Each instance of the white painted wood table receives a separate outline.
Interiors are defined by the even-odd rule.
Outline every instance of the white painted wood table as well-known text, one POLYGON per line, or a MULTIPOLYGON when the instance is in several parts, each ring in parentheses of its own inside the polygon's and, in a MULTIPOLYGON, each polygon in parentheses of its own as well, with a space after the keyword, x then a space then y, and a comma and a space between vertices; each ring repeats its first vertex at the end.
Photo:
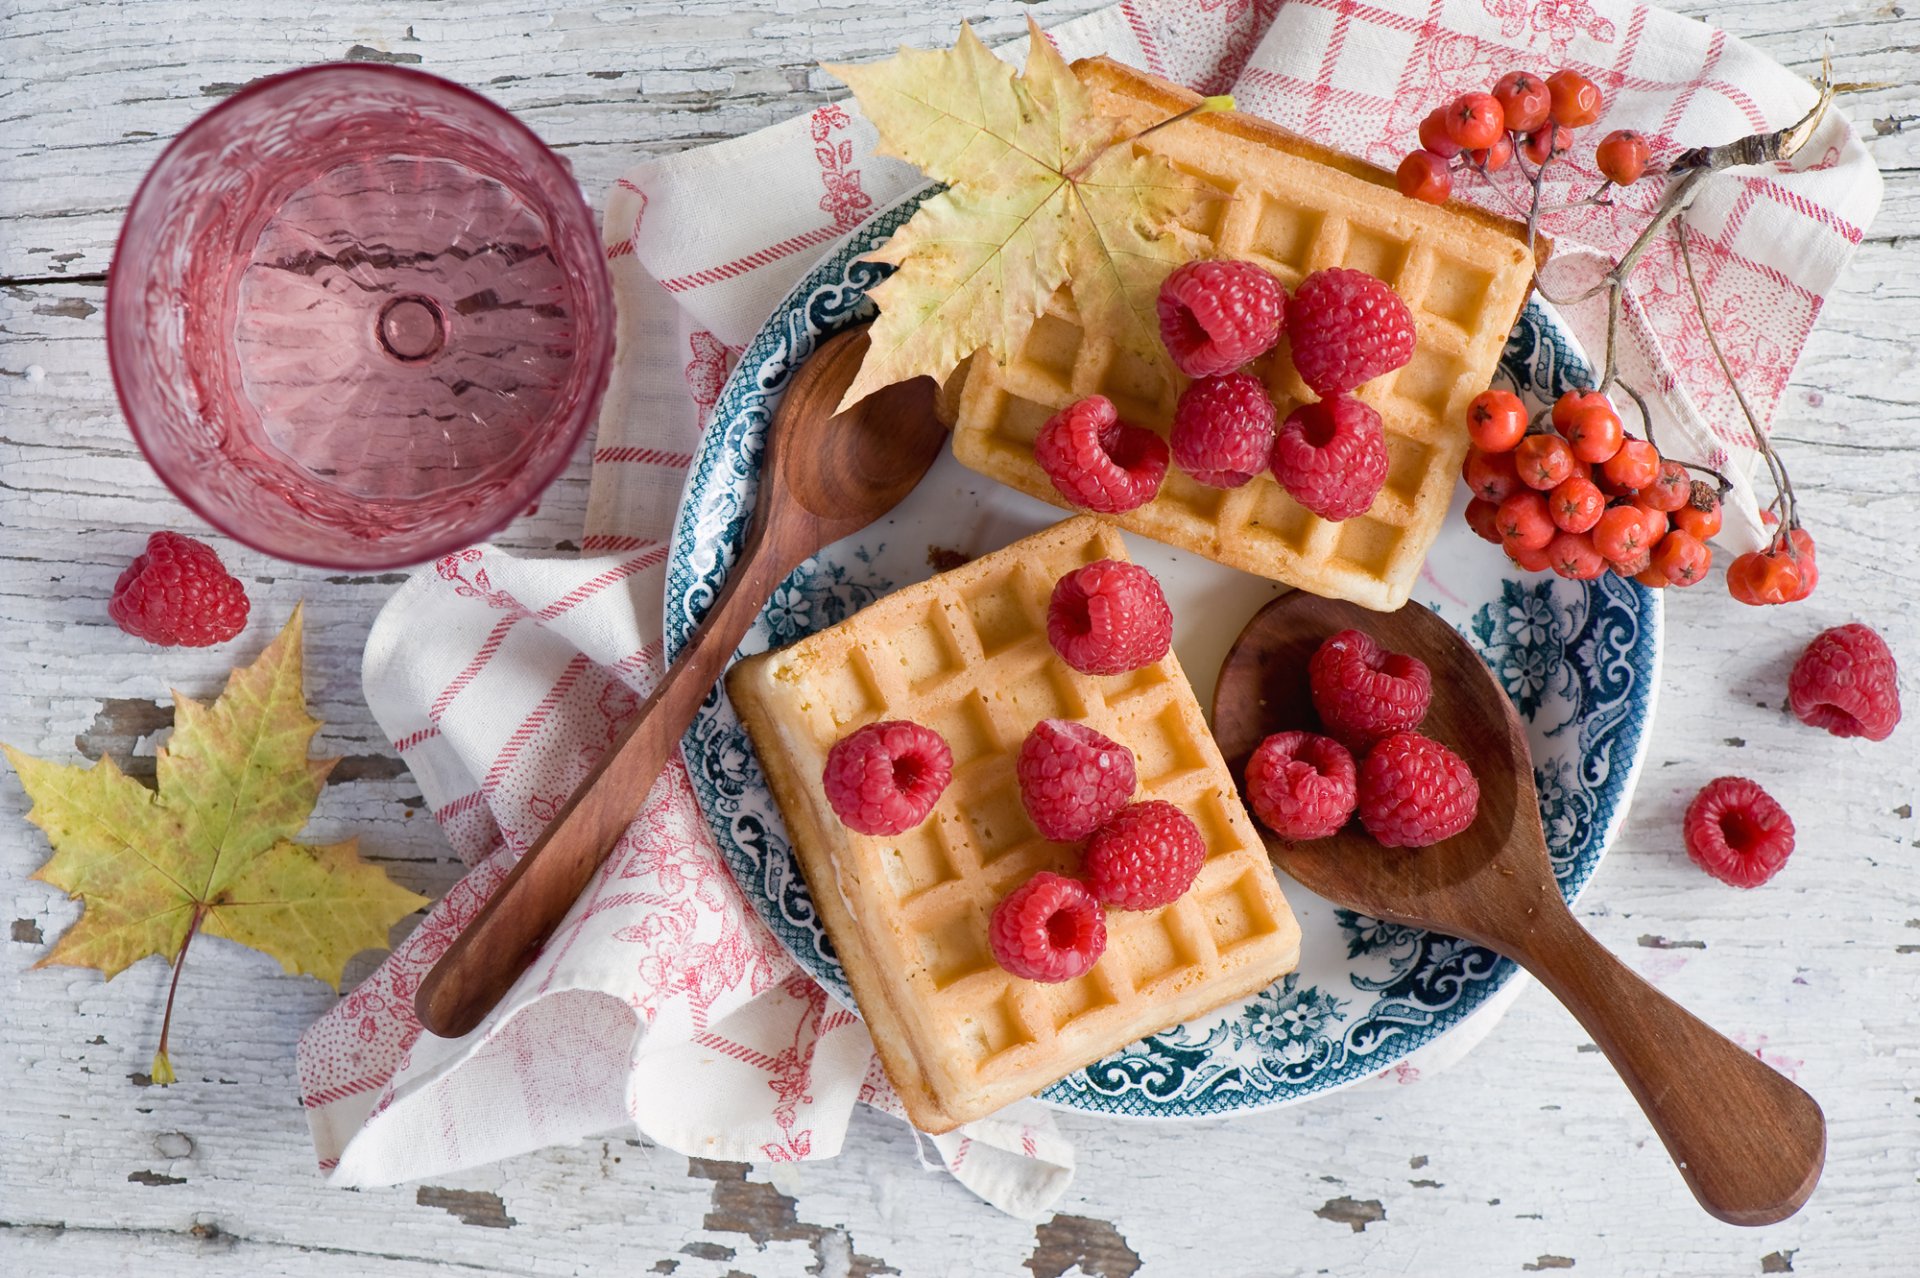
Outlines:
MULTIPOLYGON (((1799 609, 1745 610, 1716 586, 1675 598, 1652 758, 1625 834, 1582 902, 1582 917, 1631 964, 1814 1092, 1831 1121, 1827 1176, 1806 1211, 1777 1227, 1738 1231, 1701 1214, 1608 1065, 1567 1014, 1533 989, 1465 1064, 1411 1087, 1348 1094, 1258 1118, 1157 1128, 1065 1116, 1082 1168, 1057 1217, 1036 1226, 997 1215, 943 1174, 921 1171, 902 1126, 863 1116, 838 1160, 783 1168, 697 1161, 619 1137, 538 1153, 430 1184, 345 1194, 320 1185, 294 1085, 294 1041, 335 996, 221 941, 194 948, 174 1030, 186 1071, 170 1090, 146 1085, 167 971, 148 961, 108 985, 84 970, 28 970, 76 908, 27 877, 47 853, 11 772, 0 778, 0 980, 0 1275, 425 1275, 434 1273, 756 1275, 1493 1275, 1566 1269, 1582 1275, 1914 1275, 1920 1262, 1920 723, 1883 747, 1827 740, 1784 711, 1784 675, 1800 644, 1823 626, 1865 617, 1920 671, 1920 390, 1912 366, 1920 315, 1919 20, 1887 0, 1682 1, 1798 68, 1813 69, 1828 35, 1843 78, 1901 84, 1848 103, 1888 181, 1882 215, 1824 313, 1777 426, 1823 549, 1821 592, 1799 609), (1705 878, 1680 852, 1678 814, 1700 783, 1728 771, 1760 778, 1794 813, 1801 850, 1772 886, 1744 894, 1705 878)), ((0 739, 46 756, 150 756, 174 687, 204 696, 217 688, 233 652, 155 651, 121 634, 104 615, 112 580, 155 527, 206 532, 167 495, 131 445, 107 380, 101 307, 114 234, 135 185, 167 137, 250 78, 299 64, 346 57, 411 63, 478 87, 527 119, 598 193, 638 154, 672 151, 771 123, 833 93, 813 64, 947 39, 961 16, 1004 39, 1030 9, 1014 0, 914 0, 913 10, 801 0, 559 0, 154 0, 118 3, 5 0, 0 23, 0 739)), ((251 593, 263 626, 309 602, 309 683, 327 752, 345 756, 316 816, 321 837, 351 832, 406 885, 437 894, 460 872, 360 699, 358 657, 371 618, 397 578, 294 569, 214 538, 251 593)), ((584 510, 585 458, 503 540, 518 549, 570 549, 584 510)), ((1100 0, 1052 0, 1038 15, 1055 22, 1100 0)))

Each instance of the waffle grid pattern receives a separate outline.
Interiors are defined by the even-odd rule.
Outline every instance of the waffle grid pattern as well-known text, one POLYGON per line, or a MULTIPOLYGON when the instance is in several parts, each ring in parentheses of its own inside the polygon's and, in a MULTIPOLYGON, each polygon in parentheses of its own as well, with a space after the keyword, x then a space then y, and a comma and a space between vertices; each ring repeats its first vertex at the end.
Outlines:
MULTIPOLYGON (((1045 609, 1055 580, 1074 566, 1126 555, 1117 532, 1083 517, 880 601, 838 626, 744 667, 729 687, 767 766, 811 885, 837 880, 839 891, 822 909, 890 1074, 914 1111, 913 1078, 922 1079, 934 1110, 955 1123, 998 1108, 1143 1035, 1265 986, 1294 965, 1299 932, 1175 657, 1131 674, 1103 678, 1077 674, 1056 657, 1045 636, 1045 609), (988 919, 996 902, 1039 870, 1075 873, 1079 848, 1042 840, 1021 807, 1013 759, 1032 724, 1049 716, 1086 723, 1134 750, 1141 782, 1136 798, 1172 801, 1198 823, 1209 855, 1192 889, 1170 907, 1144 912, 1108 911, 1108 950, 1090 974, 1055 986, 1014 978, 998 966, 986 945, 988 919), (827 810, 817 779, 827 751, 845 733, 878 718, 907 718, 941 731, 955 754, 955 779, 926 823, 891 839, 853 834, 827 810)), ((916 1123, 938 1129, 933 1113, 914 1112, 916 1123)))
MULTIPOLYGON (((1335 265, 1365 270, 1390 284, 1414 313, 1418 341, 1411 363, 1358 392, 1382 415, 1391 457, 1387 483, 1369 513, 1337 524, 1320 519, 1296 504, 1268 474, 1236 490, 1209 489, 1173 468, 1154 503, 1113 519, 1126 528, 1247 571, 1381 610, 1397 608, 1406 598, 1444 517, 1468 443, 1463 416, 1472 397, 1488 385, 1531 281, 1531 258, 1512 230, 1454 209, 1416 203, 1353 173, 1302 154, 1308 147, 1257 141, 1205 115, 1156 132, 1141 143, 1220 195, 1197 203, 1183 224, 1194 256, 1255 261, 1291 289, 1309 272, 1335 265)), ((975 358, 960 396, 953 445, 961 462, 1054 505, 1066 504, 1031 457, 1032 440, 1050 414, 1095 392, 1112 398, 1124 419, 1166 434, 1179 390, 1158 369, 1081 328, 1064 291, 1033 328, 1010 368, 983 352, 975 358)), ((1096 96, 1102 108, 1138 129, 1166 115, 1165 91, 1139 74, 1095 63, 1096 96)), ((1283 348, 1253 366, 1273 395, 1281 418, 1311 395, 1298 378, 1283 348)))

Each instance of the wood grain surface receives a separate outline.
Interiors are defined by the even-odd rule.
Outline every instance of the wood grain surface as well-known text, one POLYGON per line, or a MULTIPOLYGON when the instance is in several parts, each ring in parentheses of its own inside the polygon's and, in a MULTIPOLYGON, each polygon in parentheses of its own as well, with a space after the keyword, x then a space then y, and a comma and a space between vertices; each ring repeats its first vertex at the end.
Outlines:
MULTIPOLYGON (((1888 181, 1881 215, 1827 306, 1784 400, 1776 431, 1821 542, 1821 592, 1797 609, 1747 610, 1714 587, 1675 597, 1650 760, 1625 831, 1578 907, 1582 922, 1634 969, 1820 1097, 1831 1125, 1827 1173, 1807 1209, 1780 1225, 1744 1231, 1705 1220, 1592 1041, 1552 999, 1530 990, 1473 1056, 1441 1076, 1247 1119, 1153 1128, 1064 1115, 1081 1167, 1057 1214, 1037 1224, 1004 1218, 919 1161, 902 1125, 861 1114, 839 1159, 786 1166, 703 1162, 614 1136, 424 1184, 343 1194, 319 1184, 294 1083, 295 1038, 336 996, 252 953, 209 939, 186 968, 173 1032, 182 1083, 165 1091, 145 1085, 167 972, 149 961, 106 985, 88 971, 28 969, 77 909, 27 876, 47 855, 15 778, 0 777, 0 1266, 5 1275, 216 1275, 414 1278, 451 1273, 749 1275, 1429 1275, 1910 1275, 1920 1246, 1920 756, 1910 725, 1881 747, 1811 735, 1784 710, 1786 672, 1797 649, 1823 626, 1867 618, 1920 671, 1919 384, 1911 374, 1920 303, 1920 17, 1887 0, 1677 0, 1801 70, 1812 70, 1828 37, 1842 78, 1896 83, 1848 103, 1888 181), (1801 848, 1778 880, 1751 893, 1708 880, 1680 852, 1678 817, 1698 786, 1725 772, 1756 777, 1792 811, 1801 848)), ((214 539, 253 595, 257 625, 226 650, 153 652, 117 632, 103 613, 113 579, 154 527, 200 532, 136 455, 114 404, 102 345, 103 278, 121 211, 166 138, 247 79, 294 65, 346 57, 401 60, 473 85, 521 115, 570 159, 589 193, 601 193, 633 158, 736 135, 836 95, 814 64, 948 39, 963 16, 993 41, 1097 7, 1102 0, 918 0, 911 6, 799 0, 327 0, 295 6, 267 0, 6 0, 0 11, 0 740, 45 755, 145 759, 170 721, 169 688, 210 695, 234 659, 254 655, 298 599, 308 600, 308 691, 326 726, 317 747, 345 756, 315 815, 317 838, 353 834, 408 887, 437 895, 460 870, 360 699, 359 654, 373 615, 398 578, 293 569, 214 539)), ((585 506, 586 453, 503 542, 529 552, 572 550, 585 506)))

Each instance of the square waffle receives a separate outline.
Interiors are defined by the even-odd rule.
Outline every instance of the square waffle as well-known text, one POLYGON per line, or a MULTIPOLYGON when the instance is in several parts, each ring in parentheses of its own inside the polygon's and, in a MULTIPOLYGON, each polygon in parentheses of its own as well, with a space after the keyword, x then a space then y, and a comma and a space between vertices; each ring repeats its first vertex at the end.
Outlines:
POLYGON ((1081 516, 884 598, 843 622, 784 649, 739 662, 727 677, 728 692, 753 741, 812 892, 884 1065, 915 1126, 935 1134, 998 1109, 1131 1042, 1263 988, 1297 965, 1300 932, 1176 657, 1119 677, 1079 675, 1057 657, 1045 636, 1045 609, 1057 578, 1082 564, 1127 556, 1113 527, 1081 516), (1079 720, 1132 749, 1141 781, 1135 798, 1172 801, 1196 821, 1209 855, 1192 888, 1174 904, 1153 911, 1108 911, 1109 946, 1089 974, 1057 985, 1016 978, 998 966, 988 947, 988 917, 998 901, 1041 869, 1075 874, 1080 847, 1042 840, 1022 808, 1013 764, 1032 724, 1047 716, 1079 720), (908 719, 940 731, 954 753, 954 778, 927 821, 897 837, 862 836, 847 829, 829 807, 820 781, 827 752, 847 732, 880 719, 908 719))
MULTIPOLYGON (((1155 501, 1112 519, 1127 529, 1258 575, 1381 611, 1403 604, 1445 515, 1466 449, 1465 408, 1488 383, 1530 288, 1534 261, 1520 226, 1460 205, 1435 206, 1400 196, 1390 174, 1294 137, 1255 117, 1228 112, 1203 114, 1155 132, 1138 143, 1219 193, 1190 209, 1179 231, 1193 255, 1257 262, 1291 290, 1308 272, 1337 265, 1363 270, 1389 283, 1414 313, 1418 344, 1409 364, 1358 391, 1382 416, 1391 462, 1384 488, 1369 512, 1346 521, 1326 522, 1301 507, 1266 473, 1235 491, 1207 488, 1172 467, 1155 501)), ((955 455, 970 468, 1053 504, 1066 505, 1032 456, 1032 441, 1049 416, 1070 403, 1097 392, 1113 399, 1123 419, 1166 434, 1184 378, 1171 383, 1162 372, 1081 328, 1064 290, 1036 323, 1010 368, 982 350, 965 367, 964 383, 942 397, 950 407, 955 455)), ((1196 95, 1120 64, 1097 58, 1074 64, 1101 109, 1135 132, 1193 105, 1196 95)), ((1295 372, 1282 348, 1253 367, 1269 387, 1281 418, 1310 396, 1295 372)))

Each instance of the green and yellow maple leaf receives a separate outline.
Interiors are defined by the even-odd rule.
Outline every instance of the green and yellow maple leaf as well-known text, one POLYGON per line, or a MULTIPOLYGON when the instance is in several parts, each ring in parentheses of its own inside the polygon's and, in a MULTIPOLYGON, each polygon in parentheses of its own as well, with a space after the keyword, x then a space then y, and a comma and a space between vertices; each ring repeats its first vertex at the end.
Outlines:
POLYGON ((933 51, 905 49, 883 62, 822 68, 847 84, 880 134, 881 152, 909 161, 948 188, 924 201, 913 217, 870 257, 898 268, 870 294, 879 309, 868 354, 842 408, 882 387, 923 374, 941 378, 982 346, 1007 363, 1055 291, 1067 284, 1083 326, 1108 336, 1149 364, 1166 368, 1154 307, 1159 285, 1184 256, 1169 227, 1204 191, 1163 159, 1123 144, 1116 122, 1097 113, 1089 92, 1030 18, 1030 48, 1023 73, 991 53, 965 24, 954 49, 933 51))
MULTIPOLYGON (((301 611, 297 608, 279 635, 251 666, 235 669, 219 698, 205 706, 175 692, 175 729, 157 754, 157 792, 129 778, 106 756, 90 768, 51 763, 2 745, 33 803, 27 818, 46 833, 55 852, 33 876, 84 902, 81 916, 37 964, 92 967, 110 978, 142 958, 158 955, 177 967, 196 931, 224 937, 276 958, 287 972, 310 974, 338 988, 346 962, 361 950, 386 947, 390 925, 427 903, 358 857, 355 841, 315 846, 297 840, 336 760, 309 758, 309 743, 321 724, 309 714, 304 698, 301 611)), ((164 1023, 153 1080, 171 1082, 164 1023)))

